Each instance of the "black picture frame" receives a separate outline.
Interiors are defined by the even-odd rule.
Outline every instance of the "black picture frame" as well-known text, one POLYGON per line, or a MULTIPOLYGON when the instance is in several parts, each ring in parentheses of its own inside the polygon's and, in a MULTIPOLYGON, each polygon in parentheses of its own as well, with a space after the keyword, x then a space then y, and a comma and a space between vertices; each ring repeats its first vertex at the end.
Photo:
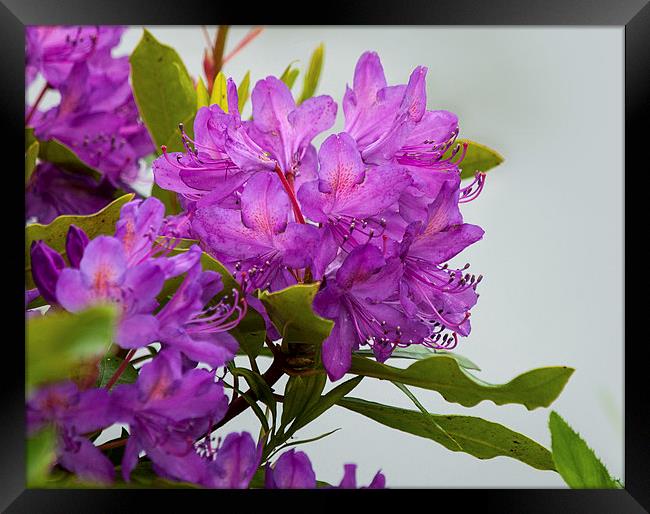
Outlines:
MULTIPOLYGON (((24 207, 20 169, 23 165, 19 150, 23 146, 24 92, 24 26, 34 24, 118 24, 135 25, 238 24, 397 25, 529 25, 618 26, 625 28, 625 170, 638 171, 639 180, 648 169, 646 148, 650 115, 650 0, 457 0, 453 2, 410 0, 379 5, 376 1, 329 1, 325 3, 273 2, 242 8, 242 3, 199 0, 172 1, 106 0, 0 0, 2 69, 0 94, 5 132, 3 201, 15 200, 17 211, 24 207)), ((465 510, 473 507, 489 512, 540 513, 544 512, 635 513, 650 510, 650 430, 643 353, 647 336, 639 321, 644 312, 625 313, 625 490, 504 489, 392 490, 377 492, 323 491, 275 491, 276 498, 268 498, 269 492, 255 491, 147 490, 25 490, 24 349, 19 339, 24 336, 24 306, 18 304, 24 290, 21 252, 9 251, 9 246, 24 238, 24 217, 4 215, 4 293, 13 299, 5 308, 4 341, 0 366, 2 422, 0 426, 0 507, 8 512, 129 512, 153 510, 153 500, 166 511, 201 508, 197 503, 205 503, 217 509, 259 500, 270 509, 313 505, 313 494, 320 494, 320 505, 341 508, 341 500, 385 504, 388 496, 406 496, 421 505, 440 508, 444 499, 465 510)), ((640 305, 629 301, 633 268, 630 235, 641 234, 636 230, 639 218, 628 213, 632 206, 642 198, 627 179, 625 183, 625 295, 627 305, 640 305)), ((637 289, 644 287, 635 275, 637 289)), ((614 240, 603 244, 621 244, 614 240)))

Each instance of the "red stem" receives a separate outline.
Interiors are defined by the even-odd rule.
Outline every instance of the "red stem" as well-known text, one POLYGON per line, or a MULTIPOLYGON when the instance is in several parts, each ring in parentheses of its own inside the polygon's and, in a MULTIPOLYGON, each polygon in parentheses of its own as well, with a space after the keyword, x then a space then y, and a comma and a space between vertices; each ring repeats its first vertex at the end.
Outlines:
POLYGON ((39 94, 34 104, 30 110, 27 116, 25 121, 25 125, 29 125, 28 124, 36 111, 36 110, 41 101, 45 95, 45 94, 50 88, 50 84, 46 82, 39 94))
POLYGON ((119 378, 126 368, 131 358, 132 358, 136 351, 135 349, 131 349, 127 354, 122 362, 109 381, 106 385, 106 389, 109 391, 119 378))
POLYGON ((286 177, 278 165, 277 164, 275 170, 280 179, 282 184, 290 199, 295 217, 297 222, 304 224, 306 223, 301 211, 300 207, 295 194, 292 184, 288 181, 286 177))
POLYGON ((263 31, 263 27, 255 27, 250 30, 242 39, 231 52, 224 57, 222 61, 222 66, 226 64, 226 62, 230 60, 254 39, 263 31))

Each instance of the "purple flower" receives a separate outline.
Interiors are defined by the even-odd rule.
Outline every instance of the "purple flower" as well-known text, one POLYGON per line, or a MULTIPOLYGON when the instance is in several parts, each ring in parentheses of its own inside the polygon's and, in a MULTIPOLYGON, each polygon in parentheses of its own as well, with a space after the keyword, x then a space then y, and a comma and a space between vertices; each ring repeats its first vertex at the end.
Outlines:
POLYGON ((245 274, 246 282, 253 288, 277 290, 296 283, 296 271, 309 266, 320 236, 316 227, 289 221, 289 201, 277 177, 269 174, 258 174, 248 181, 241 195, 241 209, 229 209, 214 205, 197 208, 192 217, 192 229, 209 253, 217 258, 233 272, 245 274))
MULTIPOLYGON (((291 449, 280 456, 273 465, 266 465, 265 488, 270 489, 311 489, 316 488, 317 482, 309 457, 303 452, 291 449)), ((356 489, 356 464, 344 464, 344 476, 338 487, 344 489, 356 489)), ((361 488, 380 489, 385 488, 385 477, 381 472, 377 472, 369 486, 361 488)))
POLYGON ((25 199, 26 210, 25 214, 27 219, 34 219, 40 223, 47 224, 59 216, 65 214, 87 215, 96 212, 109 203, 113 198, 113 187, 106 181, 97 182, 91 177, 79 174, 67 172, 50 163, 41 162, 36 167, 26 188, 25 199))
POLYGON ((398 344, 410 344, 421 341, 428 333, 427 327, 420 323, 412 320, 404 313, 397 299, 398 284, 402 273, 402 263, 395 257, 387 259, 377 247, 370 245, 360 245, 351 251, 333 278, 327 278, 325 287, 316 295, 313 305, 314 309, 319 315, 334 320, 335 324, 329 336, 323 341, 322 356, 323 363, 331 380, 338 380, 347 372, 351 364, 351 352, 363 344, 370 344, 378 360, 383 362, 398 344))
POLYGON ((57 451, 57 463, 85 480, 103 483, 113 482, 114 474, 113 463, 83 435, 110 426, 117 421, 118 414, 113 407, 107 391, 103 389, 92 389, 81 392, 73 382, 64 382, 39 389, 27 402, 27 416, 28 432, 33 433, 37 431, 48 423, 53 423, 57 431, 58 438, 57 451))
POLYGON ((202 480, 201 485, 212 488, 220 488, 243 489, 247 488, 259 466, 262 454, 262 447, 256 445, 251 435, 247 432, 228 434, 220 447, 211 456, 209 451, 206 455, 207 463, 206 477, 202 480))
POLYGON ((465 336, 470 332, 469 311, 476 302, 478 297, 475 290, 482 277, 463 273, 469 265, 457 270, 449 270, 448 266, 443 264, 471 244, 481 239, 484 232, 479 226, 463 223, 461 214, 458 208, 459 190, 449 183, 444 183, 433 203, 428 206, 427 217, 424 222, 417 221, 410 224, 399 248, 400 259, 404 264, 404 271, 400 283, 400 301, 406 313, 411 317, 425 321, 435 329, 430 340, 436 346, 456 345, 455 333, 465 336), (444 329, 452 330, 451 338, 448 334, 441 336, 444 329))
POLYGON ((298 198, 304 211, 310 219, 324 225, 323 243, 318 253, 315 277, 320 278, 326 267, 336 256, 337 246, 347 245, 348 248, 367 243, 383 234, 386 227, 386 221, 381 215, 399 199, 401 192, 412 182, 408 174, 398 167, 390 164, 368 167, 362 160, 355 141, 346 133, 328 136, 322 145, 318 155, 319 162, 318 179, 304 184, 298 192, 298 198))
POLYGON ((131 472, 137 463, 140 451, 144 450, 161 474, 180 480, 197 483, 203 479, 203 470, 195 465, 200 459, 194 448, 194 441, 210 427, 212 422, 222 418, 227 408, 227 401, 222 385, 214 381, 214 374, 203 369, 193 369, 182 374, 180 354, 172 350, 162 350, 151 362, 143 366, 136 383, 117 386, 112 393, 114 403, 120 410, 120 421, 129 424, 130 433, 122 464, 122 475, 127 482, 131 472))
POLYGON ((179 350, 188 358, 194 361, 206 363, 216 368, 233 359, 239 346, 237 340, 226 331, 235 327, 245 315, 247 309, 246 302, 240 298, 237 290, 233 290, 232 304, 227 302, 231 300, 227 296, 215 305, 203 308, 223 287, 219 274, 213 271, 202 271, 199 262, 188 271, 187 275, 172 297, 156 316, 155 338, 170 347, 179 350))
POLYGON ((61 272, 65 267, 65 262, 62 256, 42 241, 34 241, 31 246, 30 252, 32 271, 32 276, 40 294, 47 303, 56 303, 56 287, 57 281, 61 272))

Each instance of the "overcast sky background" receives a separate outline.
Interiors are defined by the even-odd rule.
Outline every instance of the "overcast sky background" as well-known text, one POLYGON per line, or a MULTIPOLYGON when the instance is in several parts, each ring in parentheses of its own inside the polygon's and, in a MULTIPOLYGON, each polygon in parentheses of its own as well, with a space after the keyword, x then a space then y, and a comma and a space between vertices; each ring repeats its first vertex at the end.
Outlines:
MULTIPOLYGON (((318 92, 340 101, 360 53, 368 49, 379 52, 389 83, 405 83, 415 65, 427 65, 428 109, 450 109, 460 117, 461 136, 492 146, 505 156, 505 163, 490 173, 480 199, 462 206, 465 221, 483 226, 485 238, 467 250, 454 262, 470 262, 475 273, 483 273, 479 302, 472 312, 472 332, 456 349, 482 367, 480 379, 499 384, 535 367, 566 364, 577 370, 553 407, 583 436, 615 476, 623 478, 623 28, 474 28, 402 27, 398 28, 275 27, 267 29, 224 68, 238 82, 250 68, 253 82, 270 74, 279 75, 292 60, 304 70, 312 50, 321 42, 325 42, 325 62, 318 92)), ((357 462, 360 483, 367 484, 377 470, 382 469, 392 487, 566 487, 557 473, 536 470, 505 456, 483 461, 461 453, 453 453, 431 441, 399 432, 336 406, 297 435, 302 439, 342 427, 324 440, 298 447, 309 454, 318 478, 335 484, 341 479, 344 462, 357 462)), ((436 392, 411 388, 430 412, 473 415, 504 424, 549 447, 548 409, 527 410, 522 406, 497 406, 486 401, 471 409, 447 403, 436 392)), ((199 27, 148 27, 161 42, 175 46, 193 77, 199 75, 205 41, 199 27)), ((411 402, 392 384, 366 378, 352 396, 413 409, 411 402)), ((259 424, 250 411, 228 424, 228 431, 248 430, 256 434, 259 424)), ((129 29, 114 55, 131 52, 142 35, 142 27, 129 29)), ((249 27, 234 27, 229 34, 228 50, 246 33, 249 27)), ((334 130, 343 129, 341 106, 334 130)), ((394 359, 388 363, 402 366, 411 363, 394 359)), ((300 92, 302 73, 294 88, 300 92)))

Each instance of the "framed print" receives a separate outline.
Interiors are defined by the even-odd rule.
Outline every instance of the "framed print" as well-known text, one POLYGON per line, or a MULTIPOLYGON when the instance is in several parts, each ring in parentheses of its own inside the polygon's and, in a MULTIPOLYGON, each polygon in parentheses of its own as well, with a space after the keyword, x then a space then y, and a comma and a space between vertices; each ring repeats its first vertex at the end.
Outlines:
POLYGON ((7 295, 25 295, 21 324, 5 346, 3 508, 8 512, 137 511, 159 497, 173 511, 198 497, 220 502, 308 502, 318 497, 383 503, 385 495, 422 495, 417 501, 437 501, 436 495, 501 512, 646 512, 650 503, 642 354, 637 309, 627 316, 628 273, 632 228, 630 170, 642 169, 648 113, 650 7, 644 2, 457 2, 453 7, 417 2, 380 8, 367 2, 329 4, 317 18, 288 20, 275 8, 248 12, 242 5, 168 2, 84 6, 68 0, 56 4, 5 1, 2 9, 5 74, 2 81, 7 133, 24 140, 24 197, 6 187, 7 271, 7 295), (10 248, 24 237, 25 262, 10 248))

